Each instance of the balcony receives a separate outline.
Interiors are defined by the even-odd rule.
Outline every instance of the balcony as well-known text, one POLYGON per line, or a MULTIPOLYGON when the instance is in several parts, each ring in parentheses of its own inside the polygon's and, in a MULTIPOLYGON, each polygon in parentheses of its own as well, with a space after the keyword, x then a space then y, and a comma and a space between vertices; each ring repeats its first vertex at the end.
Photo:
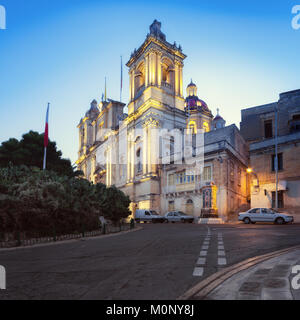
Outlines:
POLYGON ((173 85, 165 81, 162 81, 161 83, 161 87, 165 90, 170 93, 173 93, 174 89, 173 90, 173 85))
POLYGON ((145 89, 145 85, 144 84, 142 85, 138 88, 137 88, 134 99, 136 99, 140 97, 145 89))

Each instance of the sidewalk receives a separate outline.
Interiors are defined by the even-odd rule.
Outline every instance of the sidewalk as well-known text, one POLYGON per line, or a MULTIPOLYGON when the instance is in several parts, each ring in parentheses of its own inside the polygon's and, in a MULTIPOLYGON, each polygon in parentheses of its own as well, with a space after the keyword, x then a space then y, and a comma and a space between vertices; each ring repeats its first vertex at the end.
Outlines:
MULTIPOLYGON (((293 266, 298 265, 300 266, 300 249, 298 249, 267 260, 247 269, 237 273, 225 281, 208 294, 204 299, 215 300, 300 300, 300 289, 294 290, 291 286, 291 280, 297 275, 291 273, 293 266)), ((297 283, 300 283, 299 278, 297 283)))

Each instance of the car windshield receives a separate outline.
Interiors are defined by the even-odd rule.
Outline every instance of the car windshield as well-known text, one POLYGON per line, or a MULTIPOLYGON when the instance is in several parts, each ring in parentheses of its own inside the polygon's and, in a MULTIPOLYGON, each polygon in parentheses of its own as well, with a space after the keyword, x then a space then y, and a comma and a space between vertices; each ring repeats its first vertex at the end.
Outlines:
POLYGON ((152 210, 150 211, 151 215, 159 215, 156 213, 157 212, 152 210))

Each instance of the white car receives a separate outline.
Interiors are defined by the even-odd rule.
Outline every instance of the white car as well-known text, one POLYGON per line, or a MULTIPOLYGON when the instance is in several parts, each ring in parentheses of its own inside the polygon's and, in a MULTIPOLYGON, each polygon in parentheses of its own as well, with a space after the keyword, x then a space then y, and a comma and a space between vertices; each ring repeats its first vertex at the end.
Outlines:
POLYGON ((147 222, 158 223, 156 222, 162 223, 166 221, 165 217, 159 215, 153 210, 145 210, 138 209, 135 213, 135 221, 138 223, 142 222, 147 223, 147 222))
POLYGON ((278 224, 292 223, 294 220, 293 216, 290 215, 286 213, 280 213, 277 211, 273 209, 265 208, 253 208, 245 212, 239 213, 238 221, 242 221, 246 224, 254 223, 259 222, 270 222, 278 224))
POLYGON ((171 211, 173 212, 168 212, 165 216, 167 222, 173 222, 171 223, 180 222, 186 223, 185 222, 193 223, 194 221, 194 217, 186 214, 180 211, 171 211))

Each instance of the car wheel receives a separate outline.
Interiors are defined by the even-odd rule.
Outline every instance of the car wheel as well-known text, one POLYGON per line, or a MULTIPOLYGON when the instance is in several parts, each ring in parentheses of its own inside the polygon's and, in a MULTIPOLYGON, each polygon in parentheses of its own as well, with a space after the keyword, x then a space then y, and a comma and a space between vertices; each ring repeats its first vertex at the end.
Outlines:
POLYGON ((181 219, 181 222, 184 223, 185 223, 185 219, 181 219))
POLYGON ((276 219, 275 223, 279 225, 285 224, 284 223, 284 219, 280 217, 276 219))
POLYGON ((245 224, 250 224, 251 222, 250 218, 246 217, 247 218, 243 218, 245 219, 243 220, 245 224))

